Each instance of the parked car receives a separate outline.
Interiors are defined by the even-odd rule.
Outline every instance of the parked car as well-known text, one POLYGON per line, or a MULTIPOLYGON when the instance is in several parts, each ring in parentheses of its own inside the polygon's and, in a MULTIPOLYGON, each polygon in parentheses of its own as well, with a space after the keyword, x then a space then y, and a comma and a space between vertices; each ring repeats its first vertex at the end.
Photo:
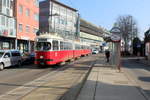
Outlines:
POLYGON ((100 52, 98 50, 94 49, 92 50, 92 54, 98 54, 100 52))
POLYGON ((33 52, 31 53, 23 53, 22 56, 22 60, 23 64, 33 64, 35 59, 35 53, 33 52))
POLYGON ((21 65, 22 59, 21 54, 19 50, 0 50, 0 70, 2 70, 6 67, 8 67, 16 65, 20 66, 21 65))

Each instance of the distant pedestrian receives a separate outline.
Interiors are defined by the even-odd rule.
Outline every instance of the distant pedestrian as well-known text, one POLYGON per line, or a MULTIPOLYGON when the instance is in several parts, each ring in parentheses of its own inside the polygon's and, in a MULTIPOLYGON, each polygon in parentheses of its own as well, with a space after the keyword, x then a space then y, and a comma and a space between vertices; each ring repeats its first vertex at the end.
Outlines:
POLYGON ((106 59, 108 63, 109 61, 110 55, 110 51, 108 50, 106 50, 105 53, 106 59))

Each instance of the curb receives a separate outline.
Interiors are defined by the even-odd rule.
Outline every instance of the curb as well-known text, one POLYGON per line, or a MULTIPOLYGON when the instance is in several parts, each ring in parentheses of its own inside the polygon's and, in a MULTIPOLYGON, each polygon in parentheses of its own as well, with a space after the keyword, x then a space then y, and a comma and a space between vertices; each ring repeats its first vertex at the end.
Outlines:
POLYGON ((90 67, 88 71, 83 77, 83 79, 81 75, 81 79, 78 80, 81 80, 78 85, 79 86, 77 86, 70 88, 70 90, 57 100, 76 100, 82 89, 91 71, 94 65, 97 60, 95 60, 92 64, 87 67, 90 67))

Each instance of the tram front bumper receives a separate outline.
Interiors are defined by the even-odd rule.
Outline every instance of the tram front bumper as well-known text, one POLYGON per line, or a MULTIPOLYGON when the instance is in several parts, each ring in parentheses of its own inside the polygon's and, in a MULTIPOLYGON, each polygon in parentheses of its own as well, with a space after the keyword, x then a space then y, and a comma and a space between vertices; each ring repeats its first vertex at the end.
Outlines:
POLYGON ((46 65, 51 65, 53 61, 53 59, 35 59, 35 64, 46 65))

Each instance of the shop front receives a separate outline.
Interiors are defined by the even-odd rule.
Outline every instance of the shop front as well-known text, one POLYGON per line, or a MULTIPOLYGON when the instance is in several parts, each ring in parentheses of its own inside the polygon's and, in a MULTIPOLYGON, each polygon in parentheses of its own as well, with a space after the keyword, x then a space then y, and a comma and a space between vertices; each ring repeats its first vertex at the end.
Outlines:
POLYGON ((15 38, 4 37, 0 37, 0 49, 6 49, 4 50, 11 49, 15 49, 15 38))
POLYGON ((4 22, 0 24, 0 49, 15 49, 16 34, 16 31, 15 27, 16 21, 13 17, 9 17, 5 15, 1 14, 0 15, 0 22, 4 22), (7 22, 6 20, 7 18, 7 22))
POLYGON ((18 44, 17 49, 21 51, 22 52, 33 52, 34 50, 34 41, 20 40, 18 40, 18 44))

